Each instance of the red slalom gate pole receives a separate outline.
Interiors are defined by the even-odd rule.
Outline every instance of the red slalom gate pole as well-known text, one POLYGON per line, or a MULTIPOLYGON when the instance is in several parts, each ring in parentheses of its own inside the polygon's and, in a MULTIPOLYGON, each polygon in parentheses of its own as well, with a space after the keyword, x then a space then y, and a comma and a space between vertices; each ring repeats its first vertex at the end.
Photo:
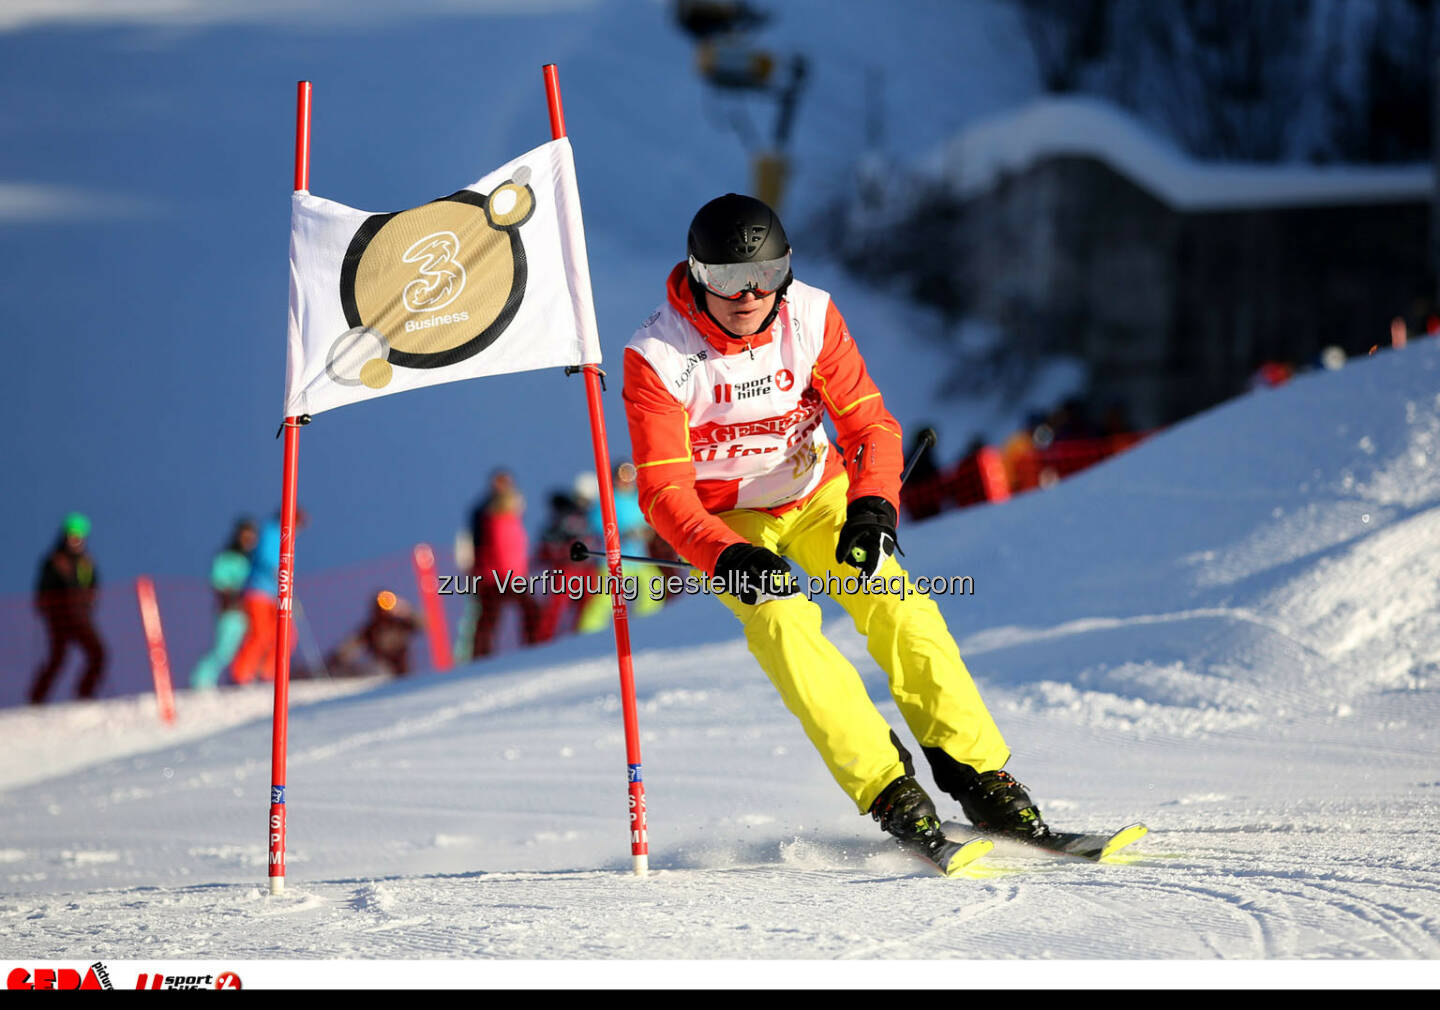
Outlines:
MULTIPOLYGON (((276 896, 284 892, 285 874, 286 800, 285 794, 288 733, 288 700, 294 581, 294 546, 296 515, 299 429, 303 422, 299 416, 289 416, 284 419, 284 458, 283 465, 280 556, 277 575, 279 594, 276 622, 271 791, 269 822, 269 893, 276 896)), ((296 133, 294 187, 295 191, 308 190, 312 85, 307 80, 297 83, 296 133)))
POLYGON ((148 576, 138 576, 135 582, 138 601, 160 718, 167 724, 173 724, 176 716, 168 657, 153 581, 148 576))
MULTIPOLYGON (((610 462, 601 397, 600 369, 594 364, 585 364, 583 370, 604 529, 604 539, 609 572, 613 581, 611 597, 622 698, 622 706, 627 759, 629 817, 634 873, 643 876, 648 872, 648 834, 632 656, 626 602, 620 588, 623 572, 610 462)), ((548 64, 542 67, 553 140, 565 137, 566 133, 556 65, 548 64)))
POLYGON ((434 553, 430 545, 421 543, 415 546, 412 552, 412 561, 416 576, 419 596, 425 613, 427 635, 434 669, 439 672, 448 672, 453 666, 453 656, 447 630, 442 602, 440 598, 434 553))

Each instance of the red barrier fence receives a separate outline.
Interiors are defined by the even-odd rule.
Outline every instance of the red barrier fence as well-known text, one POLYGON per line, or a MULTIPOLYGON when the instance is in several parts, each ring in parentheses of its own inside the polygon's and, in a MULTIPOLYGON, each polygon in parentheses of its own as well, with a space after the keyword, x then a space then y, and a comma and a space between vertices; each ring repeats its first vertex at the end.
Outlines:
POLYGON ((902 488, 901 503, 910 521, 923 520, 950 509, 1004 500, 1014 494, 1048 486, 1133 446, 1147 437, 1149 433, 1125 433, 1104 437, 1055 441, 1042 448, 1033 445, 1019 450, 986 446, 947 469, 943 469, 929 478, 914 478, 902 488))

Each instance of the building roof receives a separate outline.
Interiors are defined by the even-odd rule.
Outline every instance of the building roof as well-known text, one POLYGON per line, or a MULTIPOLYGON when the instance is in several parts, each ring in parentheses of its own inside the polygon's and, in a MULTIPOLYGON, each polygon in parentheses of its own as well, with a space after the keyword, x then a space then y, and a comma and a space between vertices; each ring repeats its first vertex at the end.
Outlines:
POLYGON ((1435 198, 1435 170, 1429 163, 1390 166, 1282 164, 1200 161, 1184 153, 1109 102, 1090 97, 1046 97, 963 130, 937 152, 925 167, 948 180, 961 196, 974 196, 991 188, 1003 175, 1022 172, 1052 157, 1088 157, 1102 162, 1179 211, 1210 211, 1335 204, 1425 202, 1435 198))

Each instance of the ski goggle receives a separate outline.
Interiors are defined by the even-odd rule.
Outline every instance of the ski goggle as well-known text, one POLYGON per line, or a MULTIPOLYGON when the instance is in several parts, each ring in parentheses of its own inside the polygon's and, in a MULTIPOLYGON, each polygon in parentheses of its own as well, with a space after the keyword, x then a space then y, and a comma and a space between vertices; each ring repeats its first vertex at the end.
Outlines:
POLYGON ((790 255, 788 251, 784 256, 774 259, 728 264, 705 264, 690 255, 689 266, 691 276, 709 292, 723 299, 736 300, 750 290, 760 297, 766 297, 780 288, 790 276, 790 255))

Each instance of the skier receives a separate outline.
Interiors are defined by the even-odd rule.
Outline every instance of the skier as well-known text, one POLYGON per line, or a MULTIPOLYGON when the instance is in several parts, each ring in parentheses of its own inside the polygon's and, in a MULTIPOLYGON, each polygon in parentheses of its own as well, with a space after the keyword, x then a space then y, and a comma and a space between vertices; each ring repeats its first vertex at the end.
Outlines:
POLYGON ((106 650, 93 621, 95 598, 99 583, 98 571, 87 549, 87 540, 91 527, 90 520, 82 513, 72 512, 65 517, 57 542, 42 560, 36 586, 35 605, 47 628, 49 649, 47 658, 37 671, 29 693, 31 704, 43 704, 72 642, 85 654, 86 664, 77 692, 79 698, 94 698, 103 677, 106 661, 106 650))
POLYGON ((887 673, 895 701, 930 764, 936 782, 980 829, 1034 841, 1050 832, 1024 787, 1003 769, 1011 752, 981 699, 935 602, 920 594, 847 592, 828 576, 904 577, 894 557, 902 452, 901 429, 885 405, 844 322, 827 293, 792 279, 789 243, 777 215, 758 199, 729 193, 702 206, 689 228, 688 257, 669 274, 665 301, 630 340, 624 356, 624 399, 639 481, 640 502, 649 522, 684 558, 730 589, 719 597, 742 623, 748 645, 840 785, 857 806, 905 845, 932 854, 944 839, 933 802, 914 776, 912 757, 869 699, 858 672, 821 633, 821 608, 799 592, 786 556, 820 579, 868 639, 869 652, 887 673), (830 446, 821 412, 831 415, 843 451, 830 446))

